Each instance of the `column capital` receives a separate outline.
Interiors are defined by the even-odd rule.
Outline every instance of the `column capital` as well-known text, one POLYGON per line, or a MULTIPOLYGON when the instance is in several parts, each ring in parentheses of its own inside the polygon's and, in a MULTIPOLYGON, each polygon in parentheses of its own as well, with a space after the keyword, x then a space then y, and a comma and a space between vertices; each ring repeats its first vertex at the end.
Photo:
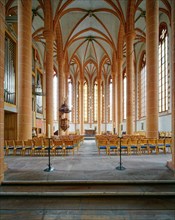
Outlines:
POLYGON ((50 30, 44 30, 43 33, 43 35, 45 39, 50 38, 48 39, 53 38, 54 38, 54 32, 50 30))
POLYGON ((134 39, 136 36, 136 35, 135 31, 128 31, 125 35, 126 39, 128 39, 132 38, 134 41, 134 39))

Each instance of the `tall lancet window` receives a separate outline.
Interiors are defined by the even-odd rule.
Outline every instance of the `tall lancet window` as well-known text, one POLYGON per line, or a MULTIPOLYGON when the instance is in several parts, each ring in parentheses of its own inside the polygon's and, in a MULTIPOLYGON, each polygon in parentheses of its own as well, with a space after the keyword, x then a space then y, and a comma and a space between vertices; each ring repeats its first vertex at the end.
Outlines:
POLYGON ((54 71, 53 84, 53 101, 54 115, 54 120, 56 121, 58 118, 58 114, 57 116, 58 112, 58 78, 55 72, 54 71))
POLYGON ((109 110, 109 121, 111 122, 112 121, 112 117, 113 103, 113 98, 112 93, 113 95, 113 91, 112 86, 113 88, 112 82, 112 78, 110 75, 109 82, 109 104, 108 102, 109 106, 108 104, 109 110))
POLYGON ((84 83, 84 94, 83 92, 84 96, 84 122, 87 123, 88 121, 88 87, 87 80, 85 80, 84 83))
POLYGON ((97 122, 98 110, 98 84, 96 80, 95 79, 94 86, 94 122, 97 122))
POLYGON ((126 108, 127 94, 127 89, 126 91, 127 87, 127 82, 126 73, 124 73, 123 78, 123 119, 126 119, 126 108))
POLYGON ((141 62, 142 62, 141 65, 140 80, 140 115, 141 117, 145 117, 146 115, 146 54, 144 54, 144 55, 141 62))
POLYGON ((163 25, 160 25, 159 39, 159 85, 159 112, 163 112, 168 111, 168 101, 169 83, 168 79, 169 77, 169 73, 168 50, 168 30, 166 25, 165 24, 161 24, 163 25))
POLYGON ((68 78, 68 103, 69 109, 72 111, 68 114, 69 116, 69 121, 72 122, 73 121, 73 117, 71 116, 73 116, 72 112, 73 102, 72 103, 73 97, 73 82, 71 76, 68 78))

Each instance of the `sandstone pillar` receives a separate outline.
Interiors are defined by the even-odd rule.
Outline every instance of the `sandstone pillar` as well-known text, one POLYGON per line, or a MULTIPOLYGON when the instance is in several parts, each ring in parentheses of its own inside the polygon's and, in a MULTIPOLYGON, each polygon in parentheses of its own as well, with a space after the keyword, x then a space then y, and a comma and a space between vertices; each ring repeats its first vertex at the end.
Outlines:
POLYGON ((159 9, 158 0, 153 1, 151 0, 146 0, 146 52, 146 56, 147 76, 146 89, 147 93, 146 110, 146 136, 149 138, 157 138, 158 136, 158 46, 159 24, 158 20, 159 16, 159 9))
POLYGON ((126 65, 127 83, 127 95, 126 112, 126 133, 130 135, 133 133, 133 118, 134 120, 133 113, 134 106, 133 102, 134 94, 133 96, 134 86, 134 64, 133 60, 134 50, 133 46, 135 35, 135 33, 133 32, 128 32, 126 36, 126 65))
POLYGON ((117 72, 117 120, 118 124, 117 128, 117 132, 118 134, 120 129, 119 127, 122 121, 122 64, 123 60, 120 58, 118 58, 117 61, 118 64, 117 69, 118 67, 117 72))
POLYGON ((116 134, 117 122, 117 64, 116 57, 115 55, 113 59, 112 70, 112 98, 113 102, 111 103, 113 103, 112 108, 113 109, 112 114, 113 129, 113 133, 114 131, 116 134))
POLYGON ((32 31, 31 27, 32 17, 32 1, 30 0, 26 0, 25 3, 21 0, 19 0, 18 3, 18 133, 18 139, 24 140, 31 139, 32 137, 32 31))
POLYGON ((53 44, 54 36, 52 31, 48 30, 47 30, 43 33, 46 40, 46 67, 45 65, 46 71, 46 134, 48 137, 48 124, 50 124, 50 131, 51 137, 53 134, 53 44))

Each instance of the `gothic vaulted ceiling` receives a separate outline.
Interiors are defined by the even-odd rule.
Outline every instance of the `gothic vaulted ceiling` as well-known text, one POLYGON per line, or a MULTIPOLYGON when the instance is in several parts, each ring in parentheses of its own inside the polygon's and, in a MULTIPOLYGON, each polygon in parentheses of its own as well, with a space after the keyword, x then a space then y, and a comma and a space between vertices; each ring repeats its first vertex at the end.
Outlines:
MULTIPOLYGON (((110 71, 114 56, 121 56, 125 59, 125 32, 132 26, 136 34, 135 41, 135 56, 145 42, 146 30, 146 0, 32 0, 32 33, 33 41, 38 50, 40 56, 44 64, 45 54, 45 40, 43 36, 43 31, 45 30, 48 17, 48 11, 52 23, 51 27, 55 34, 54 51, 54 62, 59 72, 59 64, 58 59, 65 57, 70 70, 75 75, 81 66, 85 75, 87 74, 90 76, 97 74, 100 70, 105 73, 110 71), (58 56, 58 49, 61 57, 58 56)), ((17 4, 18 0, 6 0, 6 18, 8 23, 17 21, 17 4)), ((165 13, 167 17, 170 16, 170 5, 169 0, 159 0, 160 14, 165 13)), ((25 0, 22 0, 25 4, 25 0)))

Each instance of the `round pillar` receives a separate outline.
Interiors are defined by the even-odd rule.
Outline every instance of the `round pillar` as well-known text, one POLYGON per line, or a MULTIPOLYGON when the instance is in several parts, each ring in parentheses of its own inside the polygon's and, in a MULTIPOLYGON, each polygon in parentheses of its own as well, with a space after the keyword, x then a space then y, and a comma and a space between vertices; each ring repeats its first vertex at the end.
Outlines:
POLYGON ((26 0, 24 5, 23 1, 19 0, 18 3, 18 133, 18 139, 23 140, 31 139, 32 137, 32 82, 32 30, 31 26, 32 20, 32 1, 30 0, 26 0))
POLYGON ((153 1, 151 0, 147 0, 146 3, 146 56, 147 77, 146 88, 147 93, 146 110, 146 136, 149 138, 157 138, 158 136, 158 44, 159 24, 158 20, 159 16, 159 7, 158 0, 153 1))
POLYGON ((133 134, 133 118, 134 120, 133 113, 134 105, 133 101, 134 95, 133 93, 134 89, 134 64, 133 59, 134 51, 133 44, 135 36, 135 33, 133 32, 128 32, 126 36, 126 65, 127 83, 127 94, 126 119, 126 133, 129 135, 133 134))
POLYGON ((118 65, 117 78, 117 116, 118 126, 117 130, 118 134, 120 129, 119 126, 121 124, 122 120, 122 64, 123 60, 118 58, 117 61, 118 65))

